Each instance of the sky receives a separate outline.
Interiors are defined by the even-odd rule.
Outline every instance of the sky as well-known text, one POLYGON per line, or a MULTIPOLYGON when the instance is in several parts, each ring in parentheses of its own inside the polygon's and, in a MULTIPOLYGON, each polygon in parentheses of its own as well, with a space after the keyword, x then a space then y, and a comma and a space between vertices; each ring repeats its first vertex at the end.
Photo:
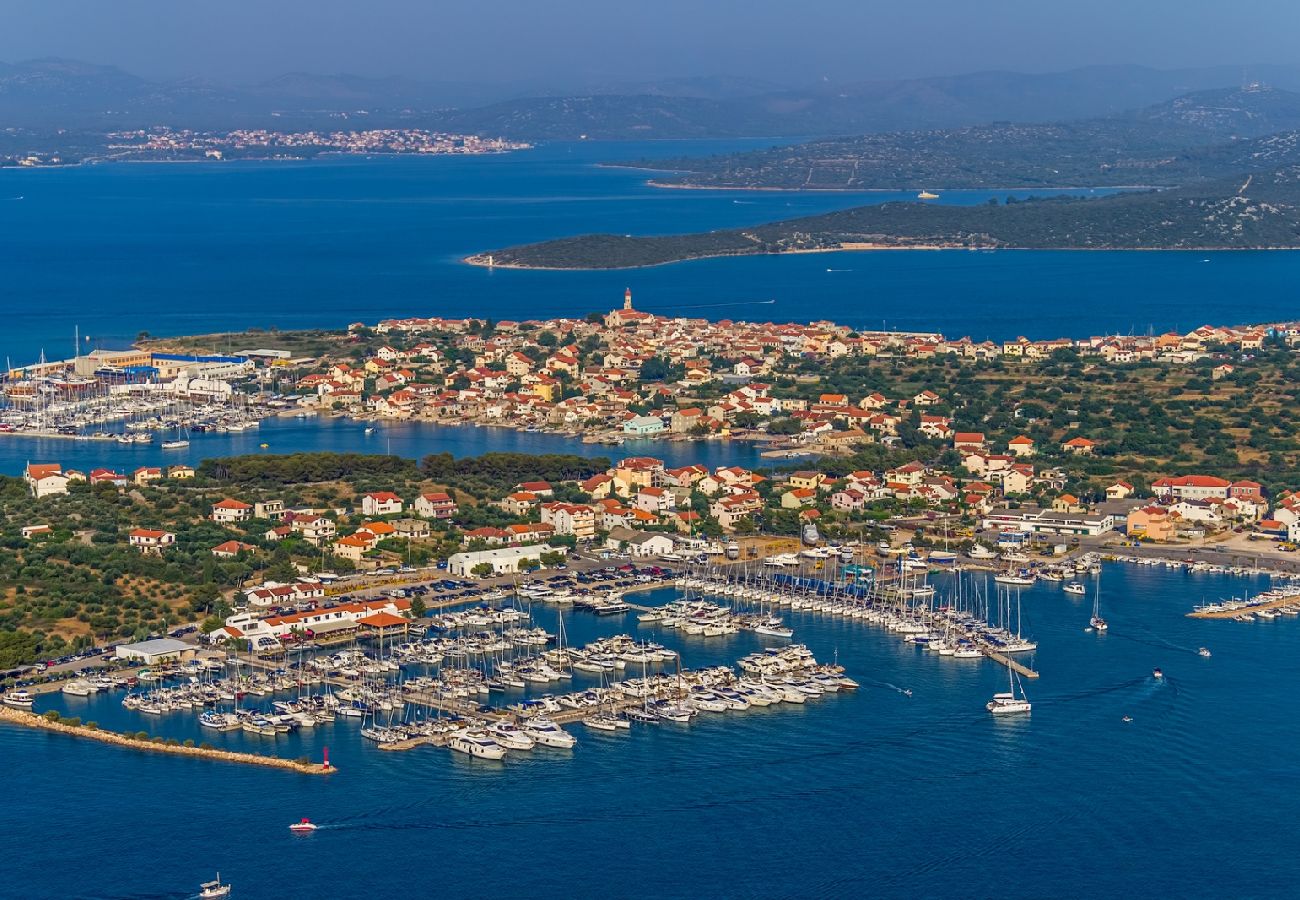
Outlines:
POLYGON ((289 71, 406 77, 424 80, 558 85, 703 75, 740 75, 797 87, 822 79, 845 81, 951 74, 990 69, 1042 72, 1088 65, 1137 63, 1163 69, 1245 63, 1293 63, 1300 14, 1297 0, 727 0, 217 0, 43 0, 6 3, 0 33, 0 61, 56 56, 115 65, 141 75, 163 78, 197 76, 229 83, 251 83, 289 71))

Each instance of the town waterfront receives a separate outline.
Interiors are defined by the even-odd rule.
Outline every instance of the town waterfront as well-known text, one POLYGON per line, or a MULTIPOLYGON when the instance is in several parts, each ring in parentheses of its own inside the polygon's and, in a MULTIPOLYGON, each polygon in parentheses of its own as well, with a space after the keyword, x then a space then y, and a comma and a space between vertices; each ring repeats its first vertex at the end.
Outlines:
MULTIPOLYGON (((935 331, 978 339, 1074 337, 1286 318, 1293 314, 1288 287, 1300 273, 1300 254, 1286 253, 875 252, 718 259, 633 271, 550 272, 493 270, 464 265, 462 256, 511 244, 588 232, 653 234, 752 224, 888 200, 913 199, 916 194, 689 191, 650 188, 646 171, 598 167, 601 160, 712 153, 776 143, 772 141, 554 144, 506 156, 353 159, 207 164, 127 164, 0 172, 0 266, 5 272, 6 328, 0 352, 16 363, 71 356, 74 326, 91 339, 83 346, 125 346, 141 331, 169 335, 255 328, 331 327, 404 315, 481 316, 518 319, 608 310, 631 283, 640 309, 663 314, 784 321, 832 320, 859 327, 935 331)), ((980 203, 1026 191, 942 192, 940 203, 980 203)))
MULTIPOLYGON (((194 714, 143 717, 120 707, 120 692, 81 698, 53 695, 37 702, 118 730, 130 728, 292 757, 329 751, 340 772, 327 778, 136 752, 22 728, 0 728, 0 749, 15 785, 7 810, 24 835, 24 866, 10 868, 4 894, 17 897, 187 897, 218 868, 240 897, 343 897, 358 893, 500 896, 519 890, 524 869, 530 894, 590 897, 630 894, 697 898, 725 883, 733 896, 1289 896, 1299 869, 1288 848, 1295 805, 1287 789, 1300 773, 1290 751, 1300 737, 1289 692, 1300 669, 1293 619, 1247 624, 1187 619, 1192 603, 1262 587, 1263 581, 1108 563, 1102 578, 1109 634, 1085 633, 1088 604, 1042 582, 1023 593, 1025 629, 1039 640, 1031 717, 995 721, 982 705, 1005 684, 1005 670, 986 660, 960 660, 928 654, 870 625, 791 611, 787 620, 821 660, 836 657, 862 688, 793 707, 788 704, 605 735, 572 726, 580 741, 573 751, 535 750, 495 764, 432 748, 384 754, 345 721, 280 738, 201 732, 194 714), (286 827, 304 814, 323 826, 314 835, 297 838, 286 827), (93 878, 66 862, 72 846, 95 863, 93 878), (1229 835, 1252 835, 1228 849, 1229 835)), ((759 637, 693 638, 624 620, 567 613, 567 631, 575 644, 620 631, 639 633, 682 650, 685 665, 730 662, 761 645, 759 637)), ((556 612, 545 608, 538 621, 554 631, 556 612)), ((662 590, 639 599, 659 603, 672 592, 662 590)))

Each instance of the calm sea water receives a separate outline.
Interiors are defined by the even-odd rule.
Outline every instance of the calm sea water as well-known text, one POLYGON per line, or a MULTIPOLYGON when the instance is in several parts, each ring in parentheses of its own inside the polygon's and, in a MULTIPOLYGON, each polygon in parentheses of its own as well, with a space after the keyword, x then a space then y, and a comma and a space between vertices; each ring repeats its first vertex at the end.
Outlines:
POLYGON ((191 433, 189 448, 162 450, 158 440, 148 445, 121 444, 111 441, 91 441, 0 435, 0 474, 19 475, 28 462, 53 461, 84 471, 101 466, 127 472, 144 465, 197 464, 204 458, 258 453, 277 454, 320 451, 374 453, 390 453, 411 458, 447 452, 459 457, 490 452, 563 453, 619 458, 643 455, 654 456, 673 466, 700 463, 711 468, 728 465, 754 466, 775 464, 760 457, 761 446, 744 441, 671 441, 629 440, 618 446, 583 444, 580 439, 556 434, 522 432, 505 428, 447 426, 417 422, 377 423, 375 433, 365 435, 364 424, 337 418, 275 418, 264 421, 257 430, 235 433, 191 433))
MULTIPOLYGON (((912 195, 658 190, 645 186, 646 172, 596 167, 604 159, 718 152, 763 142, 684 142, 665 144, 562 144, 500 157, 339 159, 303 163, 123 164, 59 170, 0 170, 0 296, 5 314, 0 353, 18 361, 71 355, 76 324, 94 345, 121 346, 143 331, 164 335, 259 327, 331 326, 401 315, 483 315, 518 318, 608 310, 630 284, 640 308, 665 313, 786 321, 828 318, 866 328, 930 329, 980 338, 1045 337, 1192 327, 1204 323, 1292 316, 1291 286, 1300 272, 1300 255, 1285 253, 1209 254, 892 252, 710 260, 620 273, 489 271, 460 264, 465 254, 504 245, 592 231, 645 234, 738 226, 912 195)), ((989 192, 945 192, 942 203, 984 203, 989 192)))
MULTIPOLYGON (((1184 615, 1199 600, 1260 587, 1257 581, 1109 564, 1103 579, 1109 635, 1084 633, 1089 605, 1047 585, 1024 592, 1024 625, 1042 643, 1034 660, 1043 677, 1028 684, 1032 717, 995 722, 982 705, 1006 684, 1004 670, 988 661, 940 659, 866 625, 792 612, 796 635, 825 660, 837 656, 863 687, 808 703, 701 717, 691 725, 644 728, 609 736, 582 730, 572 752, 541 750, 489 764, 428 747, 403 754, 377 751, 346 722, 276 739, 203 733, 192 716, 143 717, 120 708, 120 695, 41 701, 108 726, 317 758, 325 744, 341 772, 325 779, 140 754, 19 729, 0 728, 0 753, 9 777, 5 818, 22 841, 23 865, 8 867, 0 895, 25 898, 186 897, 215 870, 235 883, 237 898, 390 896, 683 897, 939 897, 1293 896, 1300 865, 1292 852, 1299 731, 1291 691, 1300 670, 1295 618, 1249 625, 1188 620, 1184 615), (290 835, 286 826, 304 814, 326 827, 306 839, 290 835)), ((567 630, 576 642, 619 631, 638 631, 681 649, 687 666, 730 661, 762 645, 755 635, 707 640, 571 613, 567 630)), ((554 611, 538 615, 554 631, 554 611)))

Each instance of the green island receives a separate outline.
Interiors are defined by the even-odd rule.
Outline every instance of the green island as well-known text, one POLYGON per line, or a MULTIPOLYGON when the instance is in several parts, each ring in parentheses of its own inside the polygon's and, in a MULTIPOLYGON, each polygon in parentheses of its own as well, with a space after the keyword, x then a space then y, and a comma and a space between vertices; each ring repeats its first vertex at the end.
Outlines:
POLYGON ((917 249, 1199 250, 1300 249, 1300 167, 1289 167, 1268 172, 1202 182, 1168 190, 1124 193, 1094 198, 1065 197, 956 206, 906 202, 892 202, 743 228, 664 236, 584 235, 495 250, 467 258, 471 264, 544 269, 612 269, 659 265, 699 258, 843 250, 917 249))
POLYGON ((652 183, 660 187, 840 191, 1056 189, 1180 185, 1202 180, 1276 168, 1300 161, 1296 130, 1300 128, 1300 93, 1256 87, 1198 92, 1126 114, 1050 123, 995 122, 940 130, 890 132, 827 138, 799 144, 701 157, 678 157, 615 162, 608 165, 658 170, 652 183))

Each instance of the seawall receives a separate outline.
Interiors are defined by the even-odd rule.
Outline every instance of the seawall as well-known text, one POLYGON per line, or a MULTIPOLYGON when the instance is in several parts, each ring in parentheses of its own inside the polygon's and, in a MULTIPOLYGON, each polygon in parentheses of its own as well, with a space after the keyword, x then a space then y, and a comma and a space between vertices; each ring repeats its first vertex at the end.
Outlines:
POLYGON ((334 774, 336 767, 266 756, 215 749, 143 741, 114 732, 51 720, 32 712, 0 706, 0 722, 61 733, 141 751, 200 758, 218 761, 257 765, 315 775, 334 774))

